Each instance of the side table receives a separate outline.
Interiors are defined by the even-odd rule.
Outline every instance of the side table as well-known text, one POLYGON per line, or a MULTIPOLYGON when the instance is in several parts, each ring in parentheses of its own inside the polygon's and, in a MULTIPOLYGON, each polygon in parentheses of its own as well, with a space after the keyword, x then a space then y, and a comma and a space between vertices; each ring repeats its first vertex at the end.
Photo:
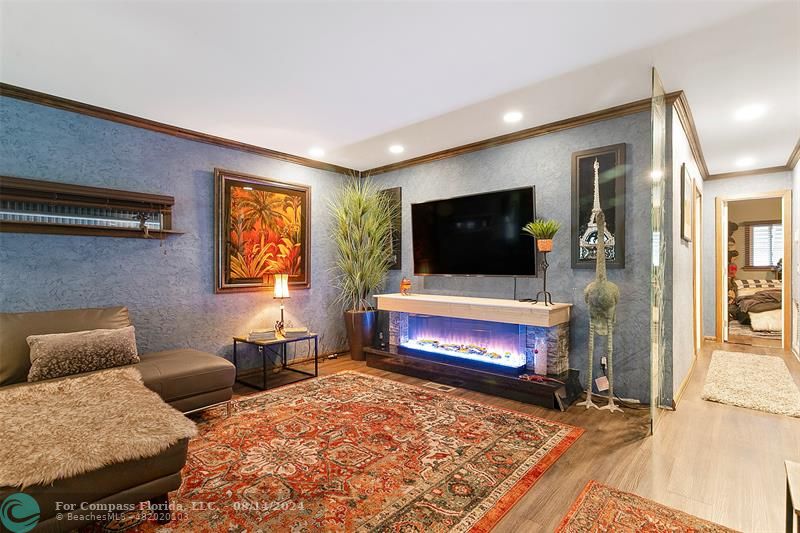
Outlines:
POLYGON ((267 382, 267 356, 278 356, 282 370, 287 370, 307 376, 296 381, 300 381, 318 376, 318 335, 314 333, 309 333, 303 336, 288 338, 281 337, 273 340, 261 341, 255 341, 249 340, 245 337, 233 337, 233 363, 237 370, 236 381, 245 385, 262 390, 270 389, 267 382), (261 357, 261 384, 255 383, 244 380, 239 377, 238 348, 239 343, 256 346, 261 357), (313 340, 314 348, 314 373, 309 372, 295 368, 287 363, 287 345, 294 343, 313 340))

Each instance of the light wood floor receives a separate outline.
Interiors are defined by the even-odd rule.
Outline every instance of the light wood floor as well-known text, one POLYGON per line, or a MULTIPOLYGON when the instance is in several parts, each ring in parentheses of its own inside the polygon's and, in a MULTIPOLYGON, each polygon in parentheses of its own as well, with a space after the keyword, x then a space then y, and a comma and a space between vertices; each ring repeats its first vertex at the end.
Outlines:
POLYGON ((729 335, 729 344, 736 344, 748 346, 752 346, 776 348, 782 348, 782 339, 772 339, 749 335, 729 335))
MULTIPOLYGON (((622 414, 590 411, 574 406, 564 413, 456 388, 451 394, 564 422, 584 428, 586 432, 543 476, 495 527, 496 532, 552 532, 590 478, 661 503, 741 531, 752 532, 783 532, 785 496, 783 460, 800 461, 800 420, 704 401, 700 397, 711 354, 715 349, 779 355, 784 358, 796 382, 800 385, 800 363, 789 353, 760 347, 707 343, 696 361, 692 375, 674 412, 664 412, 659 419, 654 437, 647 437, 649 422, 647 411, 628 409, 622 414)), ((423 380, 369 368, 363 363, 342 358, 321 362, 320 371, 323 375, 349 369, 414 384, 422 384, 423 380)), ((254 389, 237 385, 236 396, 252 394, 254 389)))

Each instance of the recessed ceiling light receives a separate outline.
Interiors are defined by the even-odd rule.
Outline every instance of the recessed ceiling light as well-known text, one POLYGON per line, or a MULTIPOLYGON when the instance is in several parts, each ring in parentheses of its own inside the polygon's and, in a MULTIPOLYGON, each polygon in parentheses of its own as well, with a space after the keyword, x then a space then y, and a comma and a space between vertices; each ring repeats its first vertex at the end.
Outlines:
POLYGON ((403 153, 405 149, 402 145, 397 144, 389 146, 389 151, 394 154, 398 154, 403 153))
POLYGON ((322 148, 318 147, 312 147, 309 151, 309 155, 317 158, 321 157, 325 155, 325 151, 322 148))
POLYGON ((740 158, 735 161, 735 165, 740 168, 753 166, 756 162, 755 158, 750 156, 746 156, 740 158))
POLYGON ((767 110, 767 106, 761 102, 744 106, 738 109, 734 114, 735 119, 739 121, 750 121, 759 118, 765 114, 767 110))
POLYGON ((510 111, 505 113, 503 117, 504 122, 509 123, 514 123, 518 122, 523 118, 523 114, 518 111, 510 111))

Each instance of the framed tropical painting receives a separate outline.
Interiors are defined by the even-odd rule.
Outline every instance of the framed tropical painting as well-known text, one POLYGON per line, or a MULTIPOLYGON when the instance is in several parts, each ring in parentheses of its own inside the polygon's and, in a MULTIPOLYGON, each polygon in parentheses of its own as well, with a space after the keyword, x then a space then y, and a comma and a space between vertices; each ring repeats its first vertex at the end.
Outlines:
POLYGON ((310 232, 310 187, 302 185, 281 182, 269 179, 221 169, 215 169, 215 292, 255 291, 271 289, 274 285, 274 274, 285 273, 289 275, 289 284, 295 288, 308 288, 310 284, 309 240, 310 232))

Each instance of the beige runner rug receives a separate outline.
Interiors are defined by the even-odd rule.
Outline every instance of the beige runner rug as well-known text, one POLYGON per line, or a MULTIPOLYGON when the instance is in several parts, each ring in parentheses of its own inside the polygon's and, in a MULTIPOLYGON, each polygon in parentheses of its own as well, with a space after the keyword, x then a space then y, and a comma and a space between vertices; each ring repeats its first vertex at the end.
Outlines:
POLYGON ((714 351, 702 394, 702 399, 777 414, 800 417, 800 391, 781 357, 738 352, 714 351))

